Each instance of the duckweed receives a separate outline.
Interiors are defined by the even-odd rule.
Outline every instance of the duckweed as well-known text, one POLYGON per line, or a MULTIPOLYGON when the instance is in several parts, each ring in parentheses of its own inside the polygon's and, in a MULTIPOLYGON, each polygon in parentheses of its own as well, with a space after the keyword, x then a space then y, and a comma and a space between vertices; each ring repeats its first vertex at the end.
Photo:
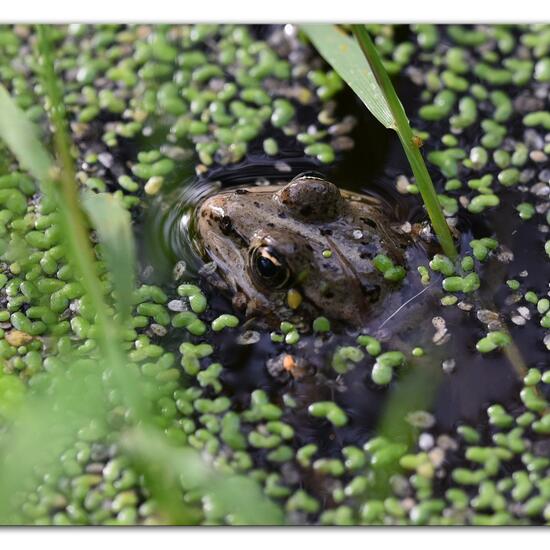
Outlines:
POLYGON ((344 346, 337 349, 333 355, 332 360, 332 368, 339 374, 344 374, 354 366, 354 364, 360 362, 364 357, 364 353, 358 348, 351 346, 344 346))
MULTIPOLYGON (((464 97, 458 103, 459 114, 451 117, 450 121, 451 127, 461 129, 471 126, 477 120, 477 106, 475 101, 469 97, 464 97)), ((467 81, 463 79, 458 79, 456 76, 453 80, 453 89, 459 90, 459 91, 467 89, 467 81)))
POLYGON ((402 352, 394 351, 390 351, 378 355, 371 375, 373 382, 380 385, 386 385, 391 382, 393 375, 393 369, 402 365, 405 361, 405 357, 402 352))
POLYGON ((448 292, 456 292, 471 293, 479 288, 480 284, 479 276, 475 273, 470 273, 464 277, 456 276, 447 277, 443 280, 442 285, 444 290, 448 292))
POLYGON ((419 111, 419 114, 423 119, 431 121, 439 120, 449 115, 456 101, 456 96, 454 92, 450 90, 443 90, 435 96, 433 104, 421 107, 419 111))
POLYGON ((193 312, 198 314, 202 313, 206 310, 207 304, 206 298, 199 288, 195 285, 191 284, 183 284, 178 287, 177 291, 180 296, 188 297, 190 306, 193 312))
POLYGON ((470 241, 470 245, 473 254, 475 258, 479 261, 484 261, 487 257, 490 251, 495 250, 498 244, 496 240, 489 238, 482 238, 482 239, 470 241))
POLYGON ((473 213, 479 213, 483 211, 487 208, 497 206, 500 204, 500 200, 498 196, 494 194, 486 194, 482 195, 478 195, 473 198, 468 206, 468 210, 473 213))
POLYGON ((494 350, 505 346, 511 343, 511 340, 508 334, 500 331, 491 331, 483 338, 477 342, 476 347, 477 350, 482 353, 487 353, 494 350))
POLYGON ((222 314, 212 321, 211 325, 212 329, 217 332, 222 330, 226 328, 236 328, 239 324, 239 320, 236 316, 228 314, 222 314))
POLYGON ((455 178, 458 174, 458 161, 464 159, 466 155, 465 151, 460 148, 450 148, 440 151, 431 151, 427 157, 429 162, 438 167, 447 178, 455 178))
POLYGON ((298 450, 296 454, 298 462, 304 467, 309 467, 311 464, 311 460, 313 456, 317 453, 318 449, 317 445, 311 443, 302 447, 298 450))
POLYGON ((364 346, 369 354, 374 357, 378 356, 381 352, 381 344, 378 340, 373 337, 366 335, 359 335, 356 340, 358 344, 364 346))
POLYGON ((542 126, 545 130, 550 130, 550 113, 543 111, 536 112, 530 113, 523 118, 523 123, 527 126, 542 126))
POLYGON ((331 401, 322 401, 311 404, 308 408, 308 411, 311 416, 325 418, 336 427, 341 427, 347 424, 348 420, 347 416, 344 411, 333 402, 331 401))
POLYGON ((474 268, 474 261, 472 257, 470 256, 464 256, 461 261, 461 266, 464 271, 472 271, 474 268))
POLYGON ((390 367, 394 368, 403 365, 404 361, 405 361, 405 357, 403 353, 398 351, 390 351, 382 354, 377 357, 377 363, 381 365, 390 367))
POLYGON ((320 506, 317 500, 301 489, 297 491, 287 500, 286 507, 288 511, 295 511, 300 510, 309 513, 315 513, 319 510, 320 506))
POLYGON ((455 268, 451 260, 446 256, 442 254, 436 254, 430 262, 430 268, 435 271, 439 272, 446 276, 450 276, 454 274, 455 268))
POLYGON ((272 138, 267 138, 263 143, 263 148, 265 153, 270 156, 274 156, 277 155, 279 148, 277 142, 272 138))
POLYGON ((294 329, 285 334, 284 339, 285 343, 291 345, 295 344, 300 340, 300 336, 298 331, 294 329))
MULTIPOLYGON (((490 431, 459 426, 460 448, 449 435, 447 443, 428 428, 416 442, 427 450, 411 450, 371 437, 365 449, 344 446, 341 457, 327 457, 313 444, 296 449, 287 413, 263 391, 252 392, 249 409, 236 413, 228 399, 218 400, 224 390, 221 364, 211 362, 215 350, 210 344, 185 342, 172 354, 164 353, 161 334, 172 326, 192 342, 216 326, 230 327, 210 310, 201 288, 186 283, 177 291, 188 311, 171 311, 166 294, 157 287, 141 285, 135 293, 133 319, 125 338, 132 359, 150 381, 159 423, 175 443, 200 447, 220 472, 246 471, 261 482, 267 495, 282 502, 291 520, 331 524, 378 523, 451 524, 467 522, 476 524, 533 523, 548 519, 547 458, 537 454, 538 444, 550 428, 540 387, 550 381, 542 368, 529 368, 523 378, 522 408, 490 407, 487 412, 490 431), (334 503, 321 502, 277 472, 283 463, 294 460, 329 485, 334 503), (376 475, 395 462, 413 468, 392 480, 393 495, 378 500, 369 494, 376 475), (444 454, 447 490, 435 498, 433 480, 444 474, 437 461, 444 454), (181 360, 185 379, 193 378, 189 389, 179 386, 181 360), (259 468, 255 453, 261 453, 272 466, 259 468)), ((95 59, 91 57, 84 25, 70 30, 71 36, 81 37, 82 51, 65 56, 60 66, 75 69, 66 94, 67 108, 82 125, 102 127, 102 109, 117 121, 100 136, 101 148, 139 137, 158 115, 169 120, 171 135, 196 152, 204 166, 241 160, 257 137, 266 155, 277 156, 280 144, 261 130, 274 121, 287 136, 308 133, 295 121, 301 99, 285 99, 277 104, 262 87, 262 78, 288 79, 293 68, 267 44, 256 40, 244 26, 199 25, 176 31, 153 27, 146 39, 139 39, 134 28, 99 27, 92 36, 95 59), (100 90, 98 78, 107 79, 114 90, 100 90), (203 49, 204 41, 219 41, 224 46, 203 49), (119 122, 123 109, 131 120, 119 122)), ((415 40, 399 45, 391 26, 371 26, 394 71, 407 62, 417 44, 428 56, 437 47, 438 62, 429 66, 426 87, 437 95, 422 113, 447 126, 444 132, 483 124, 482 145, 463 150, 461 133, 447 133, 441 141, 447 149, 429 154, 434 170, 440 169, 447 182, 440 198, 448 216, 466 205, 472 215, 497 206, 502 195, 532 185, 525 169, 531 169, 533 148, 515 140, 509 128, 519 123, 513 87, 497 90, 498 82, 527 83, 526 74, 545 83, 547 47, 544 28, 531 27, 516 33, 530 61, 508 59, 517 36, 500 27, 452 27, 445 38, 455 45, 440 52, 437 36, 445 31, 432 25, 414 25, 415 40), (489 85, 469 84, 472 66, 489 85), (487 42, 488 51, 477 55, 468 45, 487 42), (472 179, 488 183, 470 186, 472 179)), ((45 232, 56 223, 46 199, 36 202, 34 182, 26 179, 0 187, 17 191, 1 194, 0 235, 18 232, 32 251, 29 259, 6 256, 6 267, 0 275, 0 288, 6 299, 0 320, 13 326, 0 330, 0 355, 11 371, 0 375, 1 415, 22 397, 27 378, 39 380, 40 371, 64 368, 58 355, 75 347, 94 350, 93 312, 66 261, 55 231, 45 232), (45 357, 41 334, 51 335, 55 349, 45 357)), ((56 524, 93 523, 133 524, 158 522, 156 502, 144 498, 141 476, 96 439, 105 436, 97 426, 81 430, 79 443, 61 457, 63 493, 42 488, 31 494, 22 511, 25 521, 56 524), (105 463, 99 474, 86 471, 105 463)), ((179 153, 174 145, 174 159, 163 148, 139 152, 128 173, 111 180, 101 172, 100 153, 86 153, 83 184, 98 190, 116 185, 118 193, 132 199, 149 192, 162 193, 172 182, 179 153)), ((448 279, 461 275, 457 289, 476 285, 473 270, 492 253, 501 256, 495 240, 478 239, 456 267, 438 258, 430 268, 448 279)), ((377 359, 371 375, 377 384, 388 384, 405 358, 383 354, 380 340, 361 334, 356 343, 377 359)), ((233 523, 217 501, 186 490, 184 500, 198 511, 197 522, 233 523)), ((534 288, 523 295, 535 322, 550 329, 549 304, 542 289, 534 288)), ((352 421, 334 402, 311 403, 308 414, 341 427, 352 421)), ((331 98, 343 84, 334 72, 311 71, 317 97, 331 98)), ((321 125, 311 142, 296 140, 321 162, 330 162, 336 157, 331 145, 317 146, 329 136, 321 125)), ((481 353, 507 346, 507 334, 491 331, 477 343, 481 353)), ((546 119, 536 112, 525 112, 522 123, 537 132, 546 130, 546 119)), ((330 322, 323 317, 312 322, 318 343, 332 338, 330 322)), ((299 338, 298 325, 285 324, 273 338, 292 344, 299 338)), ((530 279, 510 270, 508 284, 512 291, 531 288, 530 279)), ((361 349, 353 347, 336 361, 340 370, 353 367, 361 349)), ((23 106, 37 104, 32 86, 15 95, 23 106)), ((537 211, 540 206, 533 192, 517 208, 537 211)), ((18 49, 12 38, 0 40, 1 52, 18 49)), ((429 284, 430 273, 425 266, 417 267, 423 284, 429 284)), ((424 138, 430 148, 437 137, 430 127, 424 138)), ((393 266, 379 260, 384 276, 393 266)), ((329 121, 329 107, 316 122, 329 121)), ((60 52, 66 44, 60 29, 60 52)), ((135 211, 138 201, 126 204, 135 211)), ((294 92, 305 99, 308 91, 294 92)), ((550 240, 544 247, 550 257, 550 240)))
POLYGON ((185 328, 187 331, 196 336, 201 336, 206 332, 207 328, 204 322, 197 317, 195 313, 191 312, 180 312, 175 315, 172 319, 172 326, 179 328, 185 328))
POLYGON ((383 273, 385 279, 394 282, 398 282, 402 280, 406 275, 405 269, 401 266, 395 266, 392 261, 388 256, 382 254, 378 254, 374 259, 373 263, 376 268, 383 273))
POLYGON ((321 316, 314 319, 312 326, 314 332, 321 333, 326 333, 330 331, 330 321, 325 317, 321 316))
POLYGON ((391 366, 379 363, 375 363, 373 367, 371 375, 373 382, 379 385, 386 385, 390 383, 393 377, 393 370, 391 366))
POLYGON ((520 174, 517 168, 509 168, 504 170, 503 170, 498 174, 497 178, 500 183, 505 186, 508 187, 512 186, 518 183, 520 174))
POLYGON ((428 269, 424 266, 418 266, 417 270, 419 273, 421 277, 421 281, 423 285, 428 285, 430 282, 430 275, 428 269))
POLYGON ((535 214, 535 210, 534 206, 530 203, 524 202, 525 203, 521 203, 516 206, 516 210, 518 211, 519 215, 523 220, 527 220, 531 219, 534 215, 535 214))

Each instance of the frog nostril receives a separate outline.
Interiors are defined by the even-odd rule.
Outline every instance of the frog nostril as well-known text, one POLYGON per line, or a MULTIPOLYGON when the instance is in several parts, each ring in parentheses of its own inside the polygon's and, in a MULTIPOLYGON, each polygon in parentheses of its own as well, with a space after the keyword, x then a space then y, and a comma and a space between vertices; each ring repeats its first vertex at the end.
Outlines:
POLYGON ((300 214, 304 217, 306 218, 311 216, 312 212, 312 210, 311 206, 307 205, 306 205, 300 209, 300 214))

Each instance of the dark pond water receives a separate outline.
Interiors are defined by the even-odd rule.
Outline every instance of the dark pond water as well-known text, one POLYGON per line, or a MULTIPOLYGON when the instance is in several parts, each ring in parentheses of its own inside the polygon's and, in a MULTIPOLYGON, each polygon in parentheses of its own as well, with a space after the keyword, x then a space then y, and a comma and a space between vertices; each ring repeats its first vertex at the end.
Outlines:
MULTIPOLYGON (((484 327, 474 316, 479 307, 498 311, 506 318, 513 306, 506 301, 509 291, 504 282, 526 269, 534 285, 543 285, 546 275, 537 268, 537 255, 533 238, 536 221, 521 221, 515 210, 517 199, 512 191, 500 194, 502 206, 483 219, 462 214, 458 221, 459 245, 465 246, 473 238, 492 236, 515 253, 513 261, 506 264, 493 259, 485 263, 481 274, 482 286, 471 302, 477 306, 467 313, 455 307, 441 307, 440 283, 435 278, 427 290, 422 286, 416 273, 416 265, 428 263, 427 255, 418 249, 411 257, 411 276, 391 299, 377 307, 366 326, 347 330, 322 338, 304 334, 299 344, 286 350, 307 360, 315 374, 301 380, 273 378, 266 368, 267 361, 283 352, 285 347, 271 341, 269 331, 252 325, 245 327, 260 332, 257 343, 244 345, 238 343, 239 330, 206 335, 217 349, 212 359, 225 365, 222 377, 226 394, 231 396, 236 407, 247 408, 251 390, 265 389, 275 401, 282 404, 284 394, 291 395, 297 405, 286 414, 285 420, 295 427, 298 446, 311 442, 316 442, 326 457, 347 444, 361 444, 371 436, 392 397, 402 400, 409 409, 425 408, 435 415, 436 431, 447 432, 462 421, 478 426, 486 421, 485 409, 492 403, 502 403, 510 410, 521 406, 518 395, 521 381, 511 362, 502 354, 483 356, 475 350, 475 343, 485 335, 484 327), (359 331, 382 337, 387 349, 410 349, 420 344, 427 354, 409 367, 411 373, 383 389, 371 382, 368 369, 358 368, 338 377, 327 360, 337 346, 354 344, 359 331), (351 421, 346 427, 334 430, 307 415, 307 407, 312 401, 334 399, 347 413, 351 421), (443 346, 434 345, 432 318, 442 316, 451 337, 443 346), (446 374, 440 365, 452 359, 456 366, 451 374, 446 374)), ((340 154, 336 163, 328 168, 299 154, 292 139, 277 135, 282 147, 276 162, 263 155, 261 139, 253 143, 246 160, 235 166, 213 168, 206 177, 195 177, 192 162, 181 164, 181 179, 174 181, 165 193, 151 202, 138 226, 144 280, 161 286, 174 296, 176 286, 172 274, 175 263, 183 259, 188 270, 184 280, 196 280, 208 295, 210 307, 204 318, 210 321, 222 312, 232 312, 230 299, 209 287, 197 274, 202 262, 194 250, 189 224, 194 207, 207 194, 240 185, 253 185, 257 180, 283 182, 304 171, 315 170, 342 188, 383 196, 391 205, 397 218, 405 222, 423 220, 424 214, 418 197, 399 194, 395 189, 396 176, 408 173, 408 165, 396 136, 379 125, 350 92, 340 97, 337 117, 355 116, 357 124, 351 135, 355 142, 354 150, 340 154), (283 161, 291 168, 288 172, 278 171, 276 163, 283 161)), ((523 362, 530 366, 542 365, 545 359, 539 330, 523 330, 511 324, 510 329, 523 362)), ((419 91, 408 80, 397 79, 398 90, 408 111, 414 113, 419 101, 419 91)), ((182 341, 182 332, 173 329, 168 338, 175 350, 182 341)), ((314 112, 304 112, 301 116, 314 118, 314 112)), ((395 437, 410 437, 406 430, 395 437)))

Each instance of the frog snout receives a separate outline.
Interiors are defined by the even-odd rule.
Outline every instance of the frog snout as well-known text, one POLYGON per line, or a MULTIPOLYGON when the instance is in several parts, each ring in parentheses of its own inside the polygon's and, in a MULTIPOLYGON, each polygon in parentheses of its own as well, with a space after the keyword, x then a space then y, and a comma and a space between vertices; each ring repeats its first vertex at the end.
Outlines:
POLYGON ((274 197, 282 209, 290 212, 294 217, 308 221, 326 221, 334 219, 338 217, 341 211, 343 199, 337 186, 330 182, 318 177, 304 176, 298 176, 276 193, 274 197))

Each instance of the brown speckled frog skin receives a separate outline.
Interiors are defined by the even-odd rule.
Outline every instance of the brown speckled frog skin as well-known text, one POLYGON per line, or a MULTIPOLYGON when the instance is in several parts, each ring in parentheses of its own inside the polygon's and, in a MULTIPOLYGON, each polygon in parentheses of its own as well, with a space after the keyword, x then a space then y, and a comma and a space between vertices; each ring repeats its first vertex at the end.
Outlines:
POLYGON ((235 307, 246 310, 247 316, 260 317, 273 324, 282 320, 303 321, 321 315, 358 326, 365 320, 371 305, 397 286, 386 280, 373 264, 373 258, 378 254, 385 254, 401 265, 408 239, 396 231, 387 207, 376 198, 341 190, 333 184, 318 177, 301 175, 284 186, 255 186, 224 191, 205 199, 196 211, 195 223, 197 247, 206 260, 215 263, 219 280, 232 295, 235 307))

